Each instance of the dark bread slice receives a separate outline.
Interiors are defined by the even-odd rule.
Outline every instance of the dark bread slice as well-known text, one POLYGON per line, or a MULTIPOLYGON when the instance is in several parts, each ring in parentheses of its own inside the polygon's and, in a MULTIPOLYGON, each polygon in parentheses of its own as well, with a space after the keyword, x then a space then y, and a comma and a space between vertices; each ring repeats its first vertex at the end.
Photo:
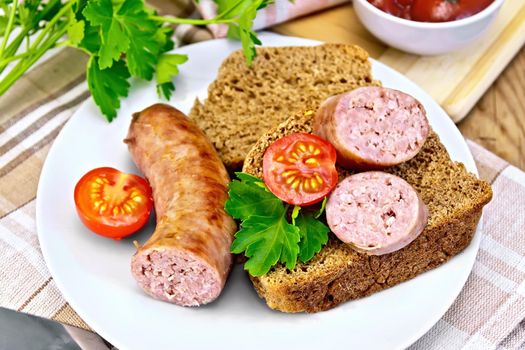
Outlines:
POLYGON ((257 55, 251 67, 247 66, 242 51, 236 51, 224 60, 219 70, 217 78, 208 88, 208 96, 204 102, 196 100, 189 116, 203 130, 214 145, 229 171, 240 169, 248 151, 266 131, 284 121, 291 115, 305 110, 307 105, 316 108, 327 97, 351 90, 357 87, 380 83, 372 81, 370 61, 367 52, 358 46, 341 44, 324 44, 319 46, 305 47, 267 47, 257 48, 257 55))
MULTIPOLYGON (((415 158, 403 164, 386 170, 403 178, 416 188, 429 210, 429 222, 422 234, 408 246, 396 252, 381 256, 368 256, 355 251, 332 235, 327 245, 307 264, 298 263, 294 271, 288 271, 284 266, 277 266, 264 276, 251 279, 260 297, 264 298, 270 308, 286 312, 316 312, 326 310, 348 300, 360 298, 410 279, 421 273, 441 265, 460 252, 470 243, 481 215, 483 206, 489 202, 492 196, 492 191, 490 185, 467 172, 463 164, 451 161, 446 150, 435 133, 431 132, 423 148, 415 158)), ((279 138, 294 132, 312 132, 312 112, 292 117, 264 135, 250 151, 244 164, 243 171, 262 178, 262 158, 265 150, 273 142, 279 138)), ((339 168, 340 180, 352 173, 339 168)))

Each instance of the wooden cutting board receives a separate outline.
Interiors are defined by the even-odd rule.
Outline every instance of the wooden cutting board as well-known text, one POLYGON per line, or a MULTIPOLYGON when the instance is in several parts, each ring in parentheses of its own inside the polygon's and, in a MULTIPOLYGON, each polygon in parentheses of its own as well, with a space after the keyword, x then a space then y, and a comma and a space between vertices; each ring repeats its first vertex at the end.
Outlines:
POLYGON ((374 38, 360 23, 351 4, 344 5, 276 26, 272 30, 285 35, 301 36, 328 42, 340 42, 360 45, 368 51, 370 55, 402 73, 418 84, 437 100, 456 122, 464 118, 525 42, 525 0, 506 0, 495 21, 481 39, 460 51, 445 55, 432 57, 425 57, 408 54, 389 47, 374 38))

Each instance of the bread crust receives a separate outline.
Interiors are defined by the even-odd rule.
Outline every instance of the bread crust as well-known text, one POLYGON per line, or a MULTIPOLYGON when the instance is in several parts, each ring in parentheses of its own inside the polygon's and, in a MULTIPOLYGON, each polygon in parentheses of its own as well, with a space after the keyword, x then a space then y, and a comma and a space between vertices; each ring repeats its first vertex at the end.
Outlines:
MULTIPOLYGON (((355 251, 332 235, 327 245, 307 264, 299 263, 293 271, 288 271, 282 266, 276 267, 262 277, 250 277, 259 296, 264 299, 270 308, 285 312, 317 312, 330 309, 346 301, 361 298, 408 280, 422 273, 441 265, 465 249, 471 241, 484 206, 492 197, 492 191, 489 184, 468 173, 462 164, 451 161, 448 154, 435 133, 432 131, 420 154, 410 161, 386 170, 403 178, 416 188, 429 208, 430 214, 428 225, 419 237, 406 247, 393 253, 381 256, 369 256, 355 251)), ((296 132, 312 132, 312 112, 308 111, 292 117, 264 135, 249 152, 244 164, 243 171, 262 178, 262 157, 266 148, 275 140, 288 134, 296 132)), ((343 169, 339 169, 341 179, 352 173, 343 169)))

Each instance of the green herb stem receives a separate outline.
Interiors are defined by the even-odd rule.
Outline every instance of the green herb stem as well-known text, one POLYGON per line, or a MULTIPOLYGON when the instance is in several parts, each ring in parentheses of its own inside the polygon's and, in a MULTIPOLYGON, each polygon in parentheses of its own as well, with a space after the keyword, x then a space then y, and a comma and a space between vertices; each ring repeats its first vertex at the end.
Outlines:
POLYGON ((152 16, 151 18, 156 21, 175 24, 184 24, 201 25, 205 25, 223 23, 225 24, 234 22, 237 19, 219 19, 215 18, 210 20, 200 19, 180 18, 176 17, 160 16, 152 16))
MULTIPOLYGON (((47 2, 42 10, 39 14, 35 19, 36 20, 35 25, 36 26, 38 26, 39 23, 38 23, 41 19, 46 17, 51 10, 55 7, 58 2, 59 4, 61 0, 51 0, 47 2)), ((71 2, 77 2, 77 0, 75 0, 71 2)))
POLYGON ((4 53, 0 57, 5 57, 13 55, 17 52, 21 44, 28 35, 30 31, 30 28, 24 27, 18 34, 5 49, 4 53))
POLYGON ((213 19, 216 20, 222 19, 222 18, 227 16, 228 15, 244 2, 246 0, 238 0, 237 3, 236 3, 225 11, 221 12, 223 13, 218 14, 218 16, 213 19))
POLYGON ((34 42, 27 48, 25 53, 19 55, 15 55, 24 39, 30 32, 31 28, 26 27, 15 39, 8 47, 5 53, 8 54, 6 58, 0 60, 0 73, 3 72, 9 63, 21 58, 26 58, 22 61, 18 62, 8 74, 4 77, 0 83, 0 95, 3 95, 11 85, 13 85, 19 77, 23 75, 31 66, 51 48, 55 46, 57 42, 67 31, 68 23, 61 23, 57 31, 56 25, 60 20, 71 8, 78 1, 74 0, 65 4, 47 24, 42 30, 34 42))
MULTIPOLYGON (((29 28, 24 28, 11 42, 5 49, 3 53, 0 57, 6 57, 6 59, 9 59, 10 57, 15 55, 19 48, 22 43, 23 43, 29 32, 29 28)), ((4 60, 0 60, 0 73, 2 73, 6 67, 8 63, 13 60, 10 60, 5 63, 4 62, 5 58, 4 60)), ((28 50, 30 49, 26 49, 26 51, 28 50)))
POLYGON ((1 70, 1 69, 11 62, 31 55, 33 53, 28 50, 28 51, 25 52, 21 54, 7 57, 8 58, 0 59, 0 72, 1 70))
POLYGON ((67 32, 67 28, 68 24, 64 23, 55 33, 50 36, 44 41, 40 47, 35 47, 33 44, 27 59, 21 60, 13 68, 2 80, 0 83, 0 96, 4 94, 28 69, 50 49, 54 47, 57 41, 67 32))
POLYGON ((4 33, 4 37, 0 47, 0 57, 2 57, 10 35, 12 30, 13 24, 15 19, 15 15, 17 10, 18 4, 18 0, 14 0, 13 3, 9 16, 9 19, 4 33))
POLYGON ((47 24, 43 29, 42 31, 33 44, 32 47, 37 47, 40 43, 51 30, 53 30, 53 26, 60 20, 65 13, 71 9, 71 8, 76 2, 77 1, 73 0, 65 4, 60 10, 47 24))
MULTIPOLYGON (((39 21, 47 15, 60 0, 50 0, 45 6, 38 16, 34 18, 34 22, 32 26, 22 26, 21 30, 13 40, 7 46, 0 57, 9 57, 15 55, 23 41, 26 40, 26 51, 30 51, 30 35, 31 31, 39 29, 39 21)), ((4 70, 5 66, 0 66, 0 73, 4 70)))

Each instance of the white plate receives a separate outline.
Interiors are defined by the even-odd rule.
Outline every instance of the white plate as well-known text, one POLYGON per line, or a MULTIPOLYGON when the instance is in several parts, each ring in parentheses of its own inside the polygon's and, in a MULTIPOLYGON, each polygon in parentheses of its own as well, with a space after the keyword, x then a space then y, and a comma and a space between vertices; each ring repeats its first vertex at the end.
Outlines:
MULTIPOLYGON (((471 270, 479 246, 480 228, 468 249, 449 262, 410 281, 360 300, 346 303, 332 310, 315 314, 286 314, 270 310, 257 296, 241 268, 235 268, 221 297, 210 305, 198 308, 185 308, 154 300, 143 293, 137 286, 130 272, 130 259, 135 250, 132 239, 144 242, 153 228, 152 223, 137 236, 118 242, 100 237, 87 230, 77 218, 73 198, 74 187, 79 178, 90 169, 102 166, 111 166, 127 172, 137 172, 123 143, 130 121, 131 114, 159 101, 153 84, 136 82, 129 96, 123 103, 117 119, 111 124, 107 123, 91 100, 85 103, 69 121, 53 144, 42 171, 37 196, 37 229, 44 257, 54 279, 68 302, 92 328, 120 349, 204 349, 245 348, 250 350, 265 349, 330 349, 342 347, 349 349, 394 349, 407 347, 425 333, 447 310, 462 288, 471 270)), ((177 52, 188 54, 190 59, 182 68, 181 74, 175 81, 177 89, 170 103, 185 112, 189 111, 196 95, 205 96, 207 86, 215 77, 221 61, 232 51, 240 47, 238 43, 225 40, 216 40, 179 48, 177 52)), ((408 92, 420 100, 427 110, 430 122, 453 158, 464 163, 471 172, 476 173, 475 163, 462 136, 446 114, 431 97, 405 77, 379 62, 373 61, 373 75, 387 86, 408 92)), ((315 45, 319 42, 265 33, 260 36, 266 46, 315 45)))

